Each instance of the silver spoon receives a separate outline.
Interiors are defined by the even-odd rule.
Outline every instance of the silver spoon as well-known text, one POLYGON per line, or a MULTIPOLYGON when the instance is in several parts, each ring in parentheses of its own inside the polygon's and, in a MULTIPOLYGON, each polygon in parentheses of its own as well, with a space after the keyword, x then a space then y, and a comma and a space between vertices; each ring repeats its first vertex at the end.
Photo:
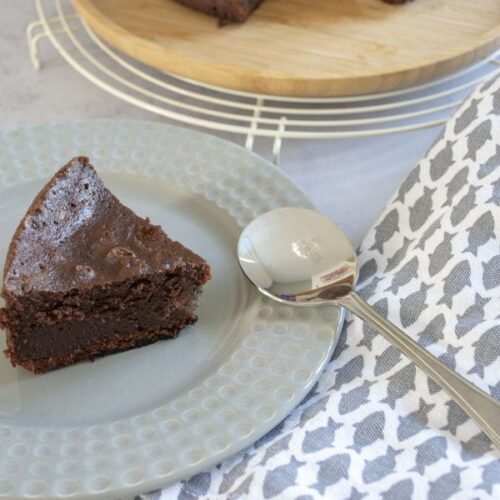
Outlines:
POLYGON ((500 449, 500 403, 473 385, 434 357, 397 327, 379 314, 354 291, 357 277, 357 267, 355 253, 348 239, 338 227, 327 218, 314 211, 300 208, 280 208, 261 215, 247 226, 241 234, 238 245, 238 258, 244 272, 263 294, 279 302, 297 306, 306 306, 330 304, 342 306, 351 311, 377 330, 429 376, 449 393, 466 413, 473 418, 488 436, 496 447, 500 449))

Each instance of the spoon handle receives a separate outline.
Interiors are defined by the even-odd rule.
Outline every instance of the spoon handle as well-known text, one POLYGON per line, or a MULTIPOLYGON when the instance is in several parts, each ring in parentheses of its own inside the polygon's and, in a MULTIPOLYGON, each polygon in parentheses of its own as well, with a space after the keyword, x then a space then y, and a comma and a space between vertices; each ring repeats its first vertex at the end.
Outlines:
POLYGON ((469 416, 473 418, 491 440, 496 448, 500 450, 500 403, 476 387, 437 359, 401 330, 382 316, 362 299, 356 292, 351 293, 336 300, 338 304, 342 305, 377 330, 430 377, 451 395, 456 402, 469 416))

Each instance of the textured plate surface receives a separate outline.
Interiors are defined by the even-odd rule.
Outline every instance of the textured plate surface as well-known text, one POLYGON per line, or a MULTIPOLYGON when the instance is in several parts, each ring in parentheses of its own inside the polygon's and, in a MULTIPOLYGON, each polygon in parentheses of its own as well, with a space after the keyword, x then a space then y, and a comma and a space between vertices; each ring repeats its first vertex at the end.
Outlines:
POLYGON ((86 498, 116 498, 142 492, 185 478, 211 466, 252 443, 281 420, 306 395, 332 353, 342 319, 337 309, 288 308, 263 299, 243 278, 234 252, 241 227, 261 213, 279 206, 311 206, 306 197, 289 179, 264 160, 232 144, 188 130, 145 122, 103 120, 38 126, 0 135, 0 262, 4 261, 8 243, 16 226, 36 192, 58 167, 77 154, 87 154, 110 187, 126 205, 163 226, 169 234, 204 256, 213 267, 214 277, 203 293, 199 309, 200 321, 176 339, 35 377, 11 365, 0 355, 0 498, 86 498))

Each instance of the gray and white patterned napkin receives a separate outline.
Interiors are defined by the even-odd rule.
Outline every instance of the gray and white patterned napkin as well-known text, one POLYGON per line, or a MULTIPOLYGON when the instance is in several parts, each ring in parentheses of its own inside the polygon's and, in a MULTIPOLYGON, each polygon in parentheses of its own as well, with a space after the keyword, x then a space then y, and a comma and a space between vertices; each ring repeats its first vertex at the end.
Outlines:
MULTIPOLYGON (((367 498, 393 499, 500 498, 500 456, 483 433, 445 393, 377 333, 357 319, 349 319, 332 360, 312 392, 289 417, 251 447, 210 471, 153 494, 153 498, 186 500, 224 498, 362 499, 367 498)), ((438 357, 482 389, 500 398, 500 78, 481 87, 461 108, 421 163, 411 172, 360 247, 360 293, 381 312, 438 357)))

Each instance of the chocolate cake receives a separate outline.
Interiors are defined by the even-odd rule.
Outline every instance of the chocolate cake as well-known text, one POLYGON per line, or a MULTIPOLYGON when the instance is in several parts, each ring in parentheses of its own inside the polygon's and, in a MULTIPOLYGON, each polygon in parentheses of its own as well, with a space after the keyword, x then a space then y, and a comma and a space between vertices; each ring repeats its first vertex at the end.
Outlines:
POLYGON ((221 24, 225 24, 235 22, 244 22, 263 0, 176 0, 177 2, 192 8, 218 17, 221 24))
MULTIPOLYGON (((174 0, 177 2, 192 8, 217 17, 222 25, 235 22, 244 22, 250 15, 264 0, 174 0)), ((381 0, 390 4, 403 4, 413 0, 381 0)))
POLYGON ((87 158, 78 156, 61 168, 37 196, 19 225, 10 244, 5 265, 2 294, 7 306, 0 310, 0 326, 7 330, 7 348, 5 352, 14 366, 19 365, 35 373, 39 373, 116 352, 126 350, 176 336, 181 329, 197 320, 195 309, 201 288, 210 278, 210 267, 202 258, 166 235, 161 228, 140 217, 126 207, 106 188, 87 158))

